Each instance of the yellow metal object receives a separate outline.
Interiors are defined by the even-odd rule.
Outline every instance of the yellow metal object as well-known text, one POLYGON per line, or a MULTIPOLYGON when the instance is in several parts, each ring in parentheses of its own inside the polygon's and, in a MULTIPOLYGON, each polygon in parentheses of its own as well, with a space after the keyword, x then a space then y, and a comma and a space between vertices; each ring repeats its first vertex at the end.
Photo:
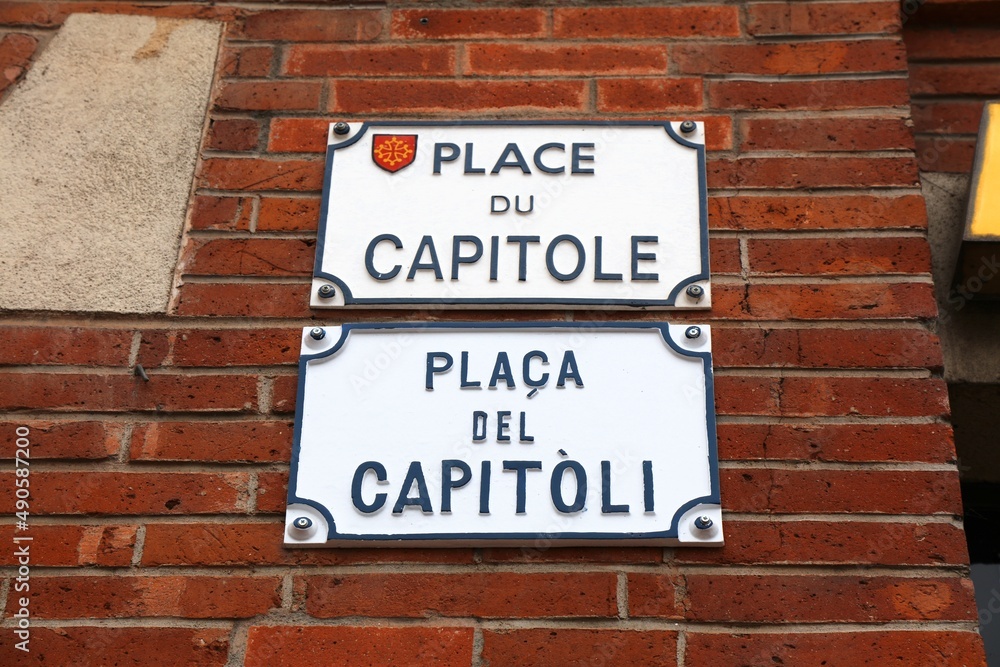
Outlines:
POLYGON ((970 198, 971 205, 965 239, 970 240, 978 240, 984 237, 996 237, 1000 240, 1000 103, 989 103, 984 108, 975 165, 974 165, 972 190, 970 198))
POLYGON ((1000 297, 1000 102, 989 102, 984 107, 972 176, 966 217, 958 263, 955 273, 955 286, 966 299, 988 298, 992 299, 1000 297))

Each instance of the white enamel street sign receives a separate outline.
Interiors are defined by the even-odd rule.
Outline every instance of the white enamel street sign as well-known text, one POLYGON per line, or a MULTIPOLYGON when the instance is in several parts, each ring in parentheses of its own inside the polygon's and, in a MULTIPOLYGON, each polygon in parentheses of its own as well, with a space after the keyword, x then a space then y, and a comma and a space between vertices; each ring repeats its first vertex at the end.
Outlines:
POLYGON ((604 544, 720 546, 723 542, 711 367, 711 335, 708 327, 644 323, 531 323, 349 324, 303 330, 296 421, 284 544, 291 546, 443 546, 516 545, 528 547, 604 544))
POLYGON ((567 123, 563 122, 392 122, 332 123, 329 131, 325 181, 311 298, 311 307, 365 306, 402 307, 418 305, 522 307, 577 306, 599 307, 710 308, 711 302, 708 259, 704 127, 696 122, 567 123))

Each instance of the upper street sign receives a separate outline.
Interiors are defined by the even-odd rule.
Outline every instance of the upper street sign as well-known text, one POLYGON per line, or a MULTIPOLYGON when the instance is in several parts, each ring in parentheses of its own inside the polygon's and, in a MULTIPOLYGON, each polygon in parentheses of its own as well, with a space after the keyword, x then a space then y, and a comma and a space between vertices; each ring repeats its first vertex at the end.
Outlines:
POLYGON ((422 122, 337 123, 330 126, 322 210, 311 300, 312 307, 361 306, 520 306, 710 308, 704 139, 704 127, 697 122, 422 122))

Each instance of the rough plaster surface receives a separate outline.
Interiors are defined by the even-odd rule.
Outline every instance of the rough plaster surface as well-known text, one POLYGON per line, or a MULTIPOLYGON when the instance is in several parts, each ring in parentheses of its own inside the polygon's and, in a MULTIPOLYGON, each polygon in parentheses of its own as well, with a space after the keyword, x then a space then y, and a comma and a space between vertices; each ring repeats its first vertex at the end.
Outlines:
POLYGON ((957 174, 927 173, 922 175, 922 185, 927 207, 929 227, 928 233, 932 254, 932 269, 939 310, 938 331, 941 338, 944 355, 945 377, 948 382, 991 383, 1000 382, 1000 313, 1000 304, 994 301, 981 302, 969 300, 952 284, 964 227, 969 176, 957 174))
POLYGON ((95 311, 126 313, 166 312, 221 30, 217 22, 76 14, 71 16, 37 60, 22 84, 0 107, 0 309, 95 311))

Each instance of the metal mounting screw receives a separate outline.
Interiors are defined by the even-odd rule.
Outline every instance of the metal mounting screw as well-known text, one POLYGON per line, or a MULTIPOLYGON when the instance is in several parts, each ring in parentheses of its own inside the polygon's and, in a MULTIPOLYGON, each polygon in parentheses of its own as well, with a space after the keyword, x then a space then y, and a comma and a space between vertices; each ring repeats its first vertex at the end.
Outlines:
POLYGON ((325 337, 326 333, 324 329, 320 327, 316 327, 310 330, 310 337, 317 341, 321 340, 325 337))
POLYGON ((310 528, 313 524, 312 520, 307 517, 303 516, 295 519, 292 524, 295 529, 302 530, 306 530, 310 528))
POLYGON ((329 299, 335 296, 336 292, 334 286, 326 284, 319 287, 318 292, 319 297, 325 299, 329 299))
POLYGON ((695 131, 696 127, 695 121, 687 120, 680 123, 680 129, 682 133, 689 134, 695 131))
POLYGON ((701 516, 696 518, 694 522, 695 527, 700 530, 706 530, 712 527, 714 524, 713 520, 707 516, 701 516))
POLYGON ((694 284, 687 287, 686 294, 691 298, 696 300, 700 300, 704 295, 704 289, 701 285, 694 284))
POLYGON ((701 331, 700 327, 696 326, 691 326, 686 329, 685 333, 685 337, 689 339, 695 339, 701 337, 701 331))
POLYGON ((350 126, 345 122, 340 122, 335 123, 333 130, 335 134, 340 135, 347 135, 350 131, 350 126))
POLYGON ((419 22, 421 25, 425 25, 429 24, 429 18, 425 17, 419 18, 419 22))

